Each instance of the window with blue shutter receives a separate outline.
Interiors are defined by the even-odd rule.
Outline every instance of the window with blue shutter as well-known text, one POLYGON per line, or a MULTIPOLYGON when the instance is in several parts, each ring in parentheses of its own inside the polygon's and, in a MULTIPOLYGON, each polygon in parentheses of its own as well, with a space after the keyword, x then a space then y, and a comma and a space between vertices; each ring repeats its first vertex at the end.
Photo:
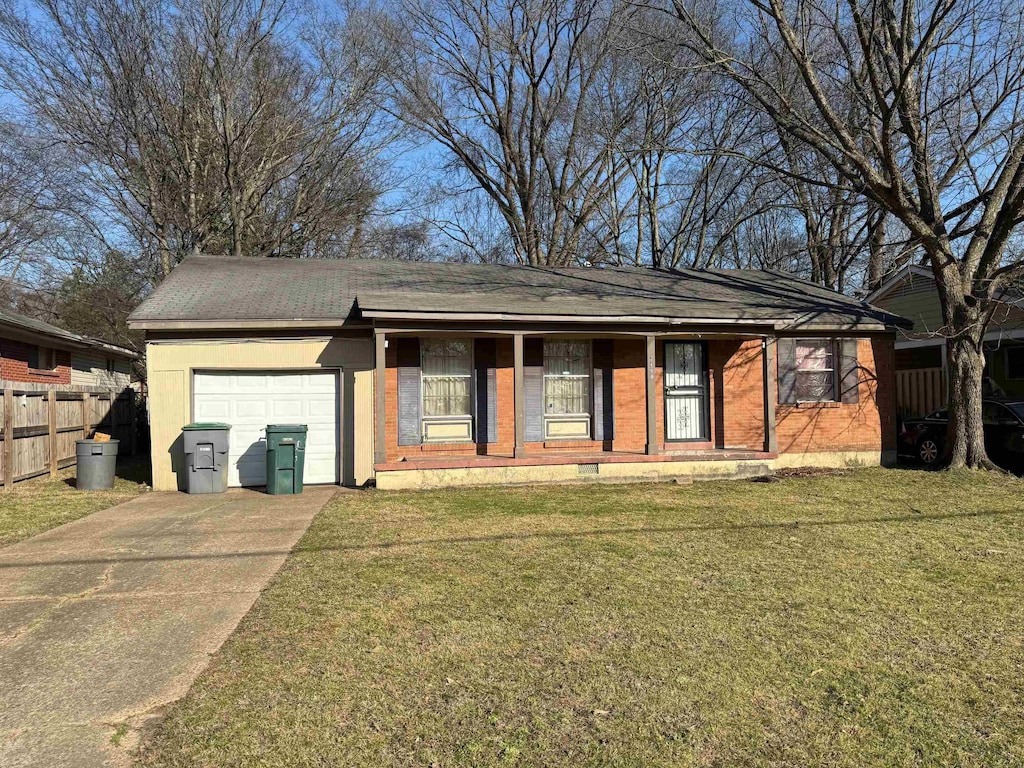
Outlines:
POLYGON ((475 442, 480 443, 496 443, 498 439, 497 432, 497 343, 495 339, 480 338, 475 340, 474 351, 475 383, 475 442))
POLYGON ((418 445, 422 442, 421 421, 421 390, 420 343, 418 338, 395 338, 394 342, 396 347, 398 390, 398 443, 402 446, 418 445))
POLYGON ((593 439, 599 441, 614 440, 614 426, 612 381, 614 342, 610 340, 595 340, 592 345, 593 365, 593 439))
POLYGON ((526 337, 524 341, 524 392, 525 442, 542 442, 544 438, 544 352, 543 339, 535 337, 526 337))
POLYGON ((806 338, 800 339, 780 338, 777 343, 778 357, 779 403, 805 403, 828 402, 857 403, 859 399, 859 366, 857 356, 858 339, 806 338))

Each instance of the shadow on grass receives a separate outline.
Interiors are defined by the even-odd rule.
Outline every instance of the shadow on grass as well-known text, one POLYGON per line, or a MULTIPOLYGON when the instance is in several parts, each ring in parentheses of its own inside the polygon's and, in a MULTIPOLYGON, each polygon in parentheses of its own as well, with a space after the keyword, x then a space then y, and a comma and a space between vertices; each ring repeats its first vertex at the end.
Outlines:
POLYGON ((226 559, 279 556, 295 553, 345 552, 399 549, 399 548, 538 540, 565 540, 617 535, 647 536, 680 533, 696 533, 757 530, 797 530, 801 528, 828 528, 870 524, 909 523, 913 524, 958 519, 974 519, 992 517, 1010 517, 1024 514, 1022 509, 1009 511, 954 512, 929 514, 911 510, 911 514, 882 516, 844 520, 799 520, 775 522, 654 527, 610 528, 581 531, 560 531, 496 535, 475 537, 456 537, 317 547, 305 547, 298 545, 293 549, 271 549, 234 552, 85 558, 70 560, 36 561, 15 560, 0 563, 0 569, 41 566, 45 567, 77 565, 226 559))

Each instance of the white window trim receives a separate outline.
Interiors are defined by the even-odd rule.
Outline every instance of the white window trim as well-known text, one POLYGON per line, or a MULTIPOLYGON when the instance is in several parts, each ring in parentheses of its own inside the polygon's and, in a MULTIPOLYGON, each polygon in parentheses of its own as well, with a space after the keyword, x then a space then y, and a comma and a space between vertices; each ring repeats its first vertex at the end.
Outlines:
POLYGON ((473 442, 474 436, 475 414, 476 399, 475 394, 475 346, 473 337, 427 337, 420 337, 420 431, 421 439, 425 442, 473 442), (426 389, 424 385, 425 380, 435 378, 465 378, 469 380, 469 414, 427 415, 424 401, 426 389), (425 342, 439 339, 448 339, 467 342, 469 346, 469 374, 425 374, 423 365, 425 342), (452 439, 432 440, 428 438, 428 425, 432 423, 467 423, 469 438, 465 439, 452 439))
POLYGON ((594 391, 593 374, 593 344, 591 339, 565 339, 545 339, 545 354, 542 363, 545 371, 542 377, 543 421, 543 438, 545 442, 593 440, 593 423, 592 416, 594 391), (588 411, 579 413, 548 413, 547 408, 547 383, 549 379, 583 379, 589 382, 587 395, 588 399, 588 411), (547 374, 546 369, 546 345, 548 341, 555 342, 560 341, 585 342, 587 346, 588 371, 583 374, 547 374), (585 422, 585 434, 560 436, 551 434, 550 430, 556 425, 582 424, 585 422))
POLYGON ((840 368, 836 368, 841 347, 837 338, 808 337, 794 339, 794 350, 802 343, 820 342, 825 341, 829 343, 832 360, 832 367, 823 369, 802 369, 797 366, 793 369, 796 380, 796 389, 799 393, 799 377, 801 372, 808 373, 820 373, 828 371, 832 373, 832 391, 830 399, 800 399, 798 395, 794 401, 798 404, 833 403, 840 402, 839 389, 840 368))

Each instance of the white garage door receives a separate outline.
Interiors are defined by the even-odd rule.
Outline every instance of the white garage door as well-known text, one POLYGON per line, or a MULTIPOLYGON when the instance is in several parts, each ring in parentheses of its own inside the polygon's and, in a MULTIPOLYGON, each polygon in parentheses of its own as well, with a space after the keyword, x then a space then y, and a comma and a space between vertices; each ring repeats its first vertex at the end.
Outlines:
POLYGON ((338 483, 340 426, 339 417, 338 376, 333 372, 196 372, 193 381, 193 417, 198 422, 225 422, 231 424, 229 482, 230 486, 260 486, 265 484, 265 427, 269 424, 296 423, 308 425, 305 459, 305 483, 338 483))

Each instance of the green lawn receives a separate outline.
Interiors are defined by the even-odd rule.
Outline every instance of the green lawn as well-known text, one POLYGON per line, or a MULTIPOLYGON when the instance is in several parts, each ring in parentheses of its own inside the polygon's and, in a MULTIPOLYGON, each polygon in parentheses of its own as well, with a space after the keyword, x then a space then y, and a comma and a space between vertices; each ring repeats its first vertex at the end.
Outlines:
POLYGON ((10 491, 0 488, 0 546, 22 540, 39 533, 124 501, 149 489, 145 477, 149 466, 137 461, 120 465, 114 488, 108 491, 77 491, 73 486, 75 467, 71 467, 60 472, 56 480, 46 476, 14 484, 10 491))
POLYGON ((742 482, 365 493, 341 496, 321 513, 283 570, 189 693, 152 732, 139 760, 147 766, 716 766, 1021 765, 1024 759, 1024 482, 1004 476, 876 469, 763 483, 742 482))

